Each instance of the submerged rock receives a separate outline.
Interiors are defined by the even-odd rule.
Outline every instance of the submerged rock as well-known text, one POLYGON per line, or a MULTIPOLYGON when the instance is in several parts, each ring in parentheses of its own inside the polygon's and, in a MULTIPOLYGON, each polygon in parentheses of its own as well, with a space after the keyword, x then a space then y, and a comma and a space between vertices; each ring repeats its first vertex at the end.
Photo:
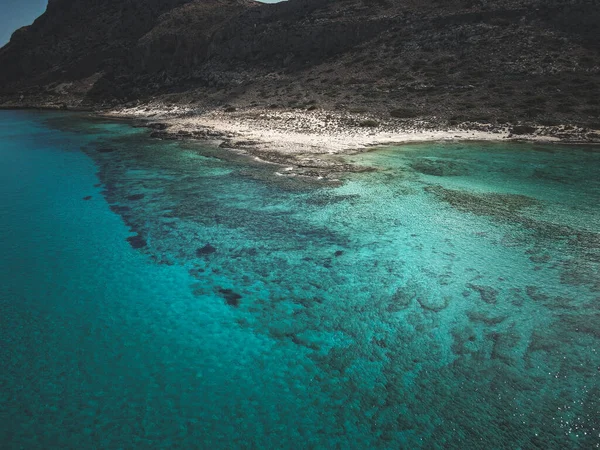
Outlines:
POLYGON ((132 211, 131 210, 131 208, 127 206, 115 205, 111 205, 110 208, 112 211, 118 214, 119 214, 132 211))
POLYGON ((239 294, 230 289, 225 289, 221 288, 220 290, 219 288, 219 293, 223 296, 227 305, 235 307, 239 307, 242 296, 239 294))
POLYGON ((131 246, 135 249, 139 249, 147 246, 147 242, 146 241, 143 237, 138 234, 139 235, 132 236, 128 238, 127 239, 127 240, 131 246))
POLYGON ((489 304, 495 304, 497 300, 498 290, 495 289, 489 286, 476 285, 469 283, 467 287, 479 293, 482 300, 489 304))
POLYGON ((577 335, 581 333, 589 335, 596 339, 600 339, 600 329, 597 324, 600 323, 600 312, 591 313, 583 315, 579 314, 562 314, 560 317, 560 323, 564 328, 566 330, 577 335))
POLYGON ((405 286, 399 287, 393 295, 390 303, 388 307, 388 311, 393 312, 403 310, 409 307, 413 301, 417 297, 418 289, 418 285, 410 280, 405 286))
POLYGON ((513 331, 502 333, 491 333, 486 337, 491 340, 493 344, 491 355, 490 354, 491 359, 497 359, 502 361, 507 364, 514 364, 519 357, 517 352, 514 351, 520 341, 520 336, 513 331))
POLYGON ((532 300, 537 301, 545 301, 549 299, 549 296, 540 291, 539 287, 533 286, 526 286, 526 292, 527 294, 532 300))
POLYGON ((190 269, 189 268, 188 272, 190 275, 196 278, 200 278, 201 276, 201 274, 205 273, 205 269, 200 267, 195 267, 190 269))
POLYGON ((524 222, 524 220, 519 218, 519 215, 524 209, 534 207, 541 208, 542 204, 534 198, 519 194, 479 193, 457 190, 447 189, 440 186, 429 186, 424 189, 433 194, 439 199, 449 204, 454 208, 460 211, 472 213, 478 215, 490 216, 498 219, 524 222))
POLYGON ((157 122, 155 123, 151 123, 147 124, 147 127, 154 130, 166 130, 168 127, 168 125, 164 123, 161 123, 157 122))
POLYGON ((448 307, 450 298, 446 296, 447 297, 418 297, 417 300, 423 309, 429 310, 434 312, 438 312, 448 307))
POLYGON ((468 311, 467 316, 471 322, 481 322, 491 326, 500 324, 508 317, 504 315, 495 316, 485 313, 478 311, 468 311))
POLYGON ((85 196, 87 197, 83 197, 84 202, 85 201, 88 201, 92 199, 92 196, 85 196))
POLYGON ((150 137, 152 138, 165 139, 174 140, 176 139, 176 135, 169 133, 165 131, 154 131, 150 133, 150 137))
POLYGON ((528 259, 533 262, 539 264, 547 263, 551 260, 551 256, 545 253, 544 254, 538 255, 533 255, 528 259))
POLYGON ((456 355, 462 355, 473 354, 477 352, 477 346, 475 343, 477 339, 477 336, 474 330, 470 327, 457 327, 452 330, 451 333, 453 339, 452 346, 452 352, 456 355))
POLYGON ((411 168, 416 171, 423 174, 442 177, 445 176, 453 176, 464 175, 468 173, 468 170, 455 161, 444 160, 440 159, 432 159, 420 158, 410 164, 411 168))
POLYGON ((192 293, 195 297, 201 297, 207 294, 206 286, 202 283, 195 283, 190 286, 192 293))
POLYGON ((196 255, 199 257, 209 255, 214 253, 218 250, 208 242, 205 246, 196 250, 196 255))

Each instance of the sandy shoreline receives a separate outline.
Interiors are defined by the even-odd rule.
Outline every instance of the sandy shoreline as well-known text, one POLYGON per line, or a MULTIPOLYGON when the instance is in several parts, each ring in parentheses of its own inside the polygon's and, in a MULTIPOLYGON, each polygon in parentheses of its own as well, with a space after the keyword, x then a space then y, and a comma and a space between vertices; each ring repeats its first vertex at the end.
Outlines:
POLYGON ((550 127, 519 127, 472 123, 458 125, 452 128, 444 128, 431 121, 383 120, 359 114, 344 114, 326 111, 252 109, 239 111, 231 109, 206 111, 195 111, 181 107, 150 107, 146 105, 133 108, 118 109, 102 114, 108 117, 134 119, 153 129, 152 136, 165 139, 199 139, 211 141, 223 148, 242 150, 264 161, 292 166, 287 173, 324 177, 332 172, 358 171, 362 169, 344 164, 334 155, 359 153, 377 147, 414 143, 450 141, 525 141, 543 143, 600 143, 600 132, 570 126, 550 127))

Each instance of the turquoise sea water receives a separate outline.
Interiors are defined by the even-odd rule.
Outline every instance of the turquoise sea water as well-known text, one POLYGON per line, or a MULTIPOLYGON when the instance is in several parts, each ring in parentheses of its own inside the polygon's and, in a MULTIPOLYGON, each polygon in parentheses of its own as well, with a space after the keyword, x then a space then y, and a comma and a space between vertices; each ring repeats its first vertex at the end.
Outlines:
POLYGON ((145 130, 71 114, 0 111, 0 440, 3 448, 215 448, 292 448, 387 449, 408 448, 513 449, 600 448, 600 148, 507 144, 435 144, 402 146, 346 158, 377 171, 347 175, 337 184, 274 176, 274 167, 205 146, 152 140, 145 130))

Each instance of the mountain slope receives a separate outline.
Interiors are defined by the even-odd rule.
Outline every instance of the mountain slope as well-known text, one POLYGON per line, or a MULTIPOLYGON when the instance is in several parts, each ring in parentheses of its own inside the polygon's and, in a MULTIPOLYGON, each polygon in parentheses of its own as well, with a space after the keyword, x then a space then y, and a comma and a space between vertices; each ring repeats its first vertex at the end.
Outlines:
POLYGON ((135 101, 159 101, 176 104, 303 107, 363 110, 381 115, 424 116, 450 121, 523 122, 596 124, 600 123, 600 4, 592 0, 452 0, 448 1, 424 0, 295 0, 273 5, 259 4, 249 0, 151 1, 52 0, 46 13, 30 27, 17 31, 8 45, 0 50, 0 101, 6 105, 63 104, 93 107, 110 106, 135 101))

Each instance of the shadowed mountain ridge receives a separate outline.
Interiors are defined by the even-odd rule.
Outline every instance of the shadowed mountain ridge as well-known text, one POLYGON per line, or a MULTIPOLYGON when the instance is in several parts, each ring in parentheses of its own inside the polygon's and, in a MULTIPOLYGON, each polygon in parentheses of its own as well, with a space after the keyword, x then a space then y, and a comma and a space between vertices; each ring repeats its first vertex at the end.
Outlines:
POLYGON ((173 104, 268 106, 298 107, 309 102, 325 109, 359 108, 381 114, 400 106, 406 108, 406 115, 438 116, 449 120, 520 121, 598 123, 600 112, 600 3, 590 0, 452 0, 448 1, 336 0, 293 0, 277 4, 260 4, 250 0, 157 0, 143 1, 51 0, 47 12, 32 25, 16 31, 9 44, 0 50, 0 102, 7 106, 60 105, 87 107, 109 107, 126 103, 158 101, 173 104))

